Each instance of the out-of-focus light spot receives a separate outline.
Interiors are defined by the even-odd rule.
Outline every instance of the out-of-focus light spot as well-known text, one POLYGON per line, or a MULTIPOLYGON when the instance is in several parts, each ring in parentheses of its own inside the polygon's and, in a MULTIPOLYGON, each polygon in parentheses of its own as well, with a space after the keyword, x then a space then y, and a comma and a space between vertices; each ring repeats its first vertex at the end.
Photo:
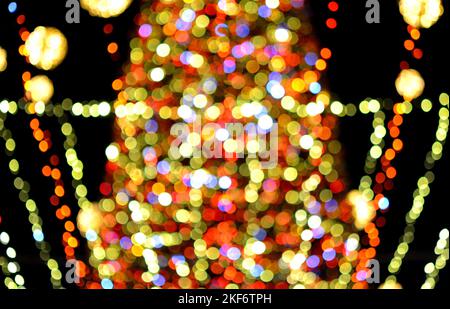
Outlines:
POLYGON ((203 56, 202 56, 198 54, 195 54, 190 57, 190 65, 195 68, 199 68, 204 64, 204 60, 203 56))
POLYGON ((232 182, 230 177, 226 176, 222 176, 224 177, 220 177, 219 182, 219 187, 222 189, 227 189, 231 186, 232 182))
POLYGON ((156 285, 158 286, 162 286, 164 285, 166 281, 164 277, 162 275, 158 274, 156 274, 153 278, 152 282, 156 285))
POLYGON ((196 16, 196 14, 194 10, 190 9, 186 9, 181 11, 183 12, 180 14, 181 19, 185 22, 187 22, 189 23, 194 21, 196 16))
POLYGON ((2 72, 6 70, 7 66, 7 55, 6 50, 0 47, 0 72, 2 72))
POLYGON ((9 235, 5 232, 1 232, 3 233, 0 233, 0 241, 3 245, 7 245, 9 243, 10 239, 9 235))
POLYGON ((48 103, 52 97, 54 92, 53 82, 46 76, 42 75, 38 75, 26 82, 24 86, 29 96, 33 102, 41 102, 48 103))
POLYGON ((314 143, 314 139, 309 135, 303 135, 300 139, 300 145, 303 149, 307 149, 307 150, 311 148, 312 147, 314 143))
POLYGON ((304 254, 298 253, 292 259, 289 264, 289 267, 293 270, 298 270, 306 260, 306 258, 304 254))
POLYGON ((159 68, 154 68, 150 73, 150 77, 152 81, 159 82, 163 80, 165 76, 164 70, 163 69, 158 67, 159 68))
POLYGON ((101 284, 103 289, 113 289, 114 286, 112 281, 109 279, 102 279, 101 284))
POLYGON ((266 249, 266 245, 263 243, 265 242, 257 241, 252 245, 252 251, 256 254, 263 254, 266 249))
POLYGON ((268 115, 264 115, 260 117, 258 121, 258 125, 261 129, 266 130, 270 130, 268 129, 272 128, 273 124, 274 123, 272 118, 268 115))
POLYGON ((118 51, 118 47, 117 43, 113 42, 109 44, 108 45, 107 50, 110 54, 114 54, 118 51))
POLYGON ((40 242, 44 240, 44 235, 41 230, 37 230, 33 231, 33 237, 36 241, 40 242))
POLYGON ((170 169, 170 164, 166 161, 161 161, 157 164, 157 168, 158 172, 164 175, 169 173, 170 169))
POLYGON ((283 86, 280 83, 276 82, 269 82, 267 86, 269 92, 273 98, 277 99, 281 99, 285 94, 285 90, 283 86))
POLYGON ((8 10, 11 14, 12 13, 16 12, 17 8, 17 3, 15 2, 11 2, 8 6, 8 10))
POLYGON ((279 0, 266 0, 265 2, 267 7, 271 9, 277 9, 280 4, 279 0))
POLYGON ((168 44, 164 43, 160 44, 159 44, 156 50, 157 54, 161 57, 165 57, 169 55, 170 53, 170 46, 168 44))
POLYGON ((18 267, 17 267, 16 263, 10 262, 7 264, 7 268, 9 272, 13 274, 17 272, 18 271, 18 267))
POLYGON ((225 37, 226 35, 226 30, 228 27, 227 25, 222 23, 223 24, 219 24, 215 26, 215 32, 217 36, 221 37, 225 37))
POLYGON ((217 130, 215 135, 218 140, 220 141, 224 141, 228 139, 230 135, 228 131, 229 130, 227 130, 223 128, 217 130))
POLYGON ((89 231, 98 231, 98 230, 102 223, 102 217, 98 209, 94 206, 88 206, 87 208, 81 209, 77 217, 77 224, 79 229, 84 233, 88 232, 89 231))
POLYGON ((172 197, 169 193, 165 192, 162 192, 158 197, 158 202, 163 206, 169 206, 172 202, 172 197))
POLYGON ((207 97, 203 94, 199 94, 194 97, 193 102, 194 106, 198 108, 203 108, 207 105, 208 101, 207 97))
POLYGON ((249 35, 250 31, 250 30, 249 26, 245 23, 241 23, 237 25, 236 32, 239 37, 243 38, 249 35))
POLYGON ((275 30, 275 39, 279 42, 287 42, 289 41, 291 36, 289 30, 288 30, 284 28, 279 28, 275 30))
POLYGON ((397 282, 390 280, 392 281, 387 281, 379 286, 379 289, 402 289, 402 286, 397 282))
POLYGON ((259 16, 263 17, 264 18, 268 18, 271 14, 271 10, 268 6, 264 5, 259 7, 258 12, 259 16))
POLYGON ((66 38, 59 30, 55 28, 39 26, 29 35, 25 43, 25 54, 28 58, 31 64, 43 70, 51 70, 58 66, 64 59, 67 53, 67 49, 68 47, 66 38))
POLYGON ((239 249, 235 247, 231 247, 233 248, 228 249, 227 253, 227 257, 230 259, 234 261, 239 259, 241 255, 241 253, 239 249))
POLYGON ((92 230, 88 230, 86 233, 86 239, 89 241, 95 241, 97 238, 97 234, 96 232, 92 230))
POLYGON ((310 52, 305 55, 305 61, 308 65, 312 65, 311 66, 315 64, 318 59, 318 57, 316 53, 310 52))
POLYGON ((355 190, 348 193, 348 199, 350 203, 353 207, 352 213, 355 219, 355 225, 358 229, 362 229, 374 218, 375 214, 375 210, 372 204, 366 200, 362 194, 359 191, 355 190))
POLYGON ((406 69, 402 70, 397 78, 395 83, 397 91, 400 95, 404 97, 405 100, 409 101, 419 97, 422 93, 425 87, 425 83, 422 77, 419 72, 413 69, 406 69))
POLYGON ((329 10, 333 12, 336 12, 339 8, 339 6, 337 2, 333 1, 331 1, 330 3, 329 1, 328 8, 329 10))
POLYGON ((114 144, 113 144, 111 145, 110 145, 106 148, 105 153, 108 159, 109 160, 114 162, 115 161, 116 161, 119 155, 120 151, 118 147, 114 144))
POLYGON ((443 13, 444 11, 441 0, 400 0, 399 7, 404 19, 406 23, 417 28, 423 27, 424 28, 428 28, 435 24, 443 13))
POLYGON ((101 116, 106 116, 110 114, 111 110, 111 105, 107 102, 101 102, 98 106, 98 111, 101 116))
POLYGON ((321 90, 321 86, 318 82, 315 82, 311 83, 309 87, 311 92, 311 93, 316 94, 318 94, 321 90))
POLYGON ((227 73, 231 73, 235 71, 236 67, 235 59, 230 57, 224 60, 224 72, 227 73))
POLYGON ((333 249, 328 249, 324 250, 324 251, 322 255, 324 259, 324 260, 329 261, 333 260, 336 256, 336 251, 333 249))
POLYGON ((133 0, 81 0, 81 4, 82 8, 88 11, 90 15, 105 18, 107 18, 120 15, 128 8, 132 1, 133 0))
POLYGON ((318 256, 314 255, 310 256, 306 261, 306 262, 308 266, 308 267, 312 268, 316 268, 319 264, 320 262, 320 258, 318 256))
POLYGON ((359 244, 359 240, 353 237, 352 238, 348 238, 346 242, 345 243, 345 249, 348 251, 353 251, 357 249, 359 244))
POLYGON ((389 206, 389 200, 385 197, 384 197, 380 199, 378 203, 380 209, 384 210, 388 208, 389 206))
POLYGON ((141 25, 138 31, 140 36, 144 38, 146 38, 150 36, 152 32, 152 26, 149 24, 145 24, 141 25))
POLYGON ((326 24, 328 28, 333 29, 335 29, 337 26, 337 22, 334 18, 330 18, 326 20, 326 24))

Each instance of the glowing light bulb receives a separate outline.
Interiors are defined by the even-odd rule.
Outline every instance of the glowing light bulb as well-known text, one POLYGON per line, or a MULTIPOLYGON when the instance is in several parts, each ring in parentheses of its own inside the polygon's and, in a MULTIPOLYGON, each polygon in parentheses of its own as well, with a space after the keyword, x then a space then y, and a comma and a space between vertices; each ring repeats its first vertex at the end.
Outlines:
POLYGON ((34 77, 25 83, 25 89, 28 94, 30 99, 34 102, 39 102, 48 103, 53 95, 54 89, 52 81, 46 76, 42 75, 39 75, 34 77))
POLYGON ((441 0, 400 0, 399 7, 400 7, 400 11, 406 23, 417 28, 421 27, 428 28, 435 24, 443 13, 444 10, 442 4, 441 0))
POLYGON ((279 42, 287 42, 289 41, 291 37, 290 33, 287 29, 283 28, 277 28, 279 29, 275 30, 275 39, 279 42))
POLYGON ((90 15, 105 18, 107 18, 120 15, 128 8, 132 1, 133 0, 81 0, 81 4, 82 8, 88 11, 90 15))
POLYGON ((66 38, 58 29, 49 27, 50 28, 39 26, 30 34, 25 43, 25 54, 28 58, 31 64, 43 70, 50 70, 56 68, 64 59, 67 53, 67 49, 68 47, 66 38))
POLYGON ((402 287, 398 282, 392 281, 386 281, 386 282, 380 285, 379 288, 380 289, 402 289, 402 287))
POLYGON ((353 190, 348 195, 348 199, 353 208, 352 214, 355 219, 354 225, 359 229, 363 229, 375 216, 375 209, 372 204, 368 201, 366 199, 359 191, 353 190))
POLYGON ((401 71, 395 83, 397 91, 400 95, 404 97, 404 99, 409 101, 414 99, 421 95, 425 87, 425 83, 419 72, 415 70, 411 69, 406 69, 401 71))
POLYGON ((165 76, 165 73, 163 69, 161 68, 155 68, 150 72, 150 76, 151 80, 156 81, 154 82, 159 82, 163 80, 165 76))
POLYGON ((102 221, 102 217, 99 211, 94 205, 81 209, 78 215, 77 220, 77 224, 79 229, 84 233, 85 233, 89 230, 98 231, 101 225, 102 221))
POLYGON ((0 72, 2 72, 6 70, 7 66, 7 55, 6 50, 0 47, 0 72))

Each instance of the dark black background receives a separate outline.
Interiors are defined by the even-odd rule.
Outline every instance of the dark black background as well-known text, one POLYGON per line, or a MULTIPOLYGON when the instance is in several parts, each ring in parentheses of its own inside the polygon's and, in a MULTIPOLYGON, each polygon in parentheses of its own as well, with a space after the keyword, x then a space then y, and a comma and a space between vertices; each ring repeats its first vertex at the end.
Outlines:
MULTIPOLYGON (((93 18, 82 10, 81 23, 69 25, 65 21, 65 1, 43 0, 38 1, 20 0, 16 14, 11 14, 6 10, 10 1, 0 1, 0 45, 8 51, 8 70, 0 74, 0 99, 17 100, 23 96, 21 75, 26 69, 34 75, 46 74, 53 80, 55 87, 54 102, 69 98, 75 101, 98 100, 114 101, 115 93, 111 88, 112 81, 121 75, 121 68, 128 58, 128 40, 134 25, 133 19, 140 8, 136 0, 127 11, 119 17, 108 19, 93 18), (14 20, 20 14, 25 14, 27 18, 25 25, 30 31, 39 25, 58 27, 69 41, 68 55, 62 64, 51 72, 42 72, 28 64, 17 51, 22 42, 18 34, 20 28, 14 20), (105 49, 111 41, 119 42, 119 59, 112 59, 105 49), (112 23, 115 29, 111 35, 103 34, 103 25, 112 23)), ((339 1, 339 12, 333 13, 327 10, 327 0, 312 0, 311 4, 315 28, 322 46, 331 48, 333 52, 326 78, 334 97, 345 103, 358 103, 367 97, 398 100, 394 85, 401 60, 408 60, 412 66, 420 71, 426 82, 425 96, 436 102, 440 92, 450 92, 448 51, 449 31, 449 2, 444 0, 445 12, 437 24, 427 30, 423 30, 419 46, 425 52, 421 61, 411 61, 411 57, 403 47, 403 41, 408 38, 405 24, 399 12, 397 1, 381 1, 381 24, 367 24, 365 20, 365 0, 339 1), (325 27, 325 20, 330 17, 337 18, 338 28, 332 31, 325 27)), ((382 279, 387 273, 386 268, 403 232, 405 215, 412 203, 412 194, 418 178, 424 174, 423 160, 433 141, 438 118, 436 107, 428 114, 417 108, 411 114, 406 116, 401 135, 406 147, 393 163, 399 174, 395 180, 395 189, 387 194, 392 204, 386 216, 387 224, 381 231, 381 243, 378 257, 382 264, 382 279)), ((435 168, 436 180, 431 186, 431 195, 427 198, 424 212, 416 224, 416 238, 403 264, 399 279, 405 288, 419 288, 425 279, 423 267, 436 259, 433 251, 441 229, 449 226, 450 203, 448 194, 449 154, 445 148, 444 156, 435 168)), ((39 259, 23 204, 16 198, 17 194, 12 185, 12 179, 6 171, 9 160, 0 151, 0 214, 3 218, 0 231, 6 230, 10 234, 12 246, 17 249, 27 287, 49 287, 48 270, 39 259)), ((7 127, 13 131, 17 146, 17 155, 22 165, 21 176, 31 183, 31 196, 37 201, 44 224, 44 231, 52 247, 52 255, 62 263, 64 255, 60 240, 63 225, 54 216, 55 208, 47 202, 52 183, 40 174, 42 154, 38 150, 28 125, 31 116, 21 115, 8 116, 7 127)), ((84 165, 84 181, 88 187, 90 200, 99 198, 98 187, 104 175, 104 150, 112 138, 112 119, 70 117, 78 136, 77 150, 84 165)), ((341 120, 341 139, 344 144, 346 166, 351 187, 356 188, 363 171, 364 161, 370 142, 372 116, 359 115, 341 120)), ((57 121, 51 118, 41 118, 42 125, 51 130, 55 151, 63 158, 62 138, 57 121)), ((448 268, 440 272, 439 289, 450 288, 449 272, 448 268)), ((70 190, 69 167, 62 165, 66 190, 70 190)))

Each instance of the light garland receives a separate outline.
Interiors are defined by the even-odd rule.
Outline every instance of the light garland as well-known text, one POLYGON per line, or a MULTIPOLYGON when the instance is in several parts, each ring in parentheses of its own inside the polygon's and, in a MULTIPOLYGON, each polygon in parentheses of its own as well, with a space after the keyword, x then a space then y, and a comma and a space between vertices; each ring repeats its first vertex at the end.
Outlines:
POLYGON ((424 270, 427 278, 421 288, 424 289, 433 289, 437 283, 439 271, 445 267, 447 262, 449 258, 449 229, 442 229, 439 234, 439 239, 436 245, 435 250, 435 254, 438 255, 434 263, 429 263, 425 266, 424 270))
POLYGON ((0 268, 2 272, 5 277, 4 281, 4 285, 9 289, 25 289, 25 281, 24 277, 20 273, 21 267, 17 261, 15 261, 17 254, 16 250, 10 245, 10 237, 8 233, 0 230, 0 244, 6 248, 6 256, 0 255, 0 268))
POLYGON ((51 276, 50 280, 54 288, 60 288, 61 284, 62 274, 58 267, 58 262, 50 257, 50 245, 45 241, 45 237, 42 226, 43 222, 42 218, 40 217, 37 205, 35 201, 29 197, 30 187, 29 182, 18 176, 21 164, 14 156, 14 152, 16 147, 16 142, 13 138, 10 130, 6 129, 4 121, 5 119, 5 114, 1 113, 0 116, 0 134, 5 143, 5 154, 12 159, 9 162, 9 171, 14 180, 14 186, 19 194, 18 196, 29 214, 29 222, 32 227, 33 238, 34 238, 36 245, 40 252, 40 258, 46 264, 50 271, 51 276))
POLYGON ((58 168, 60 161, 58 155, 49 153, 51 149, 52 145, 51 135, 41 128, 41 124, 37 118, 35 118, 30 121, 30 127, 32 130, 34 139, 39 143, 38 146, 39 150, 44 154, 48 153, 49 158, 48 160, 48 164, 43 163, 41 171, 43 176, 53 179, 54 183, 53 191, 49 201, 52 206, 56 208, 55 214, 58 219, 64 222, 64 227, 67 232, 63 232, 62 241, 64 245, 64 250, 67 260, 74 258, 74 250, 78 247, 79 241, 71 235, 75 230, 75 224, 69 219, 72 213, 71 207, 63 203, 64 198, 66 194, 66 190, 63 182, 61 178, 62 174, 60 168, 58 168))
POLYGON ((392 274, 386 278, 386 284, 389 285, 397 281, 395 274, 399 272, 404 258, 409 250, 409 246, 414 239, 414 225, 420 216, 424 208, 426 198, 430 192, 430 185, 434 180, 435 176, 433 172, 431 171, 437 161, 441 159, 444 145, 447 137, 449 122, 449 111, 448 107, 449 103, 449 98, 448 94, 441 94, 439 100, 442 106, 439 110, 439 122, 435 137, 436 139, 426 157, 424 165, 427 172, 417 180, 417 188, 413 194, 413 204, 406 216, 406 225, 403 236, 400 238, 400 242, 389 264, 388 271, 392 274))

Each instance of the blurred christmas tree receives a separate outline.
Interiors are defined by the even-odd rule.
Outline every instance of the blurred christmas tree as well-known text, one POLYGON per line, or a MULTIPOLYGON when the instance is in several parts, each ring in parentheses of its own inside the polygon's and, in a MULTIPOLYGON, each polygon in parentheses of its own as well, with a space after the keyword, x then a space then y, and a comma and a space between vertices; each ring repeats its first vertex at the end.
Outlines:
POLYGON ((98 204, 83 207, 78 217, 78 226, 87 238, 91 252, 90 263, 95 270, 82 281, 89 288, 164 287, 198 288, 286 288, 290 287, 329 288, 366 287, 366 262, 376 254, 373 248, 363 248, 369 241, 365 232, 377 235, 375 225, 370 222, 374 216, 377 203, 357 192, 348 193, 342 174, 340 155, 341 146, 336 137, 337 117, 329 112, 330 96, 323 86, 322 76, 332 51, 318 46, 304 0, 211 1, 203 0, 162 0, 158 1, 142 1, 142 10, 136 18, 137 34, 131 41, 130 60, 123 77, 112 84, 119 94, 115 105, 115 141, 107 149, 107 178, 100 188, 105 197, 98 204), (246 135, 241 139, 235 138, 230 123, 237 133, 246 135))

